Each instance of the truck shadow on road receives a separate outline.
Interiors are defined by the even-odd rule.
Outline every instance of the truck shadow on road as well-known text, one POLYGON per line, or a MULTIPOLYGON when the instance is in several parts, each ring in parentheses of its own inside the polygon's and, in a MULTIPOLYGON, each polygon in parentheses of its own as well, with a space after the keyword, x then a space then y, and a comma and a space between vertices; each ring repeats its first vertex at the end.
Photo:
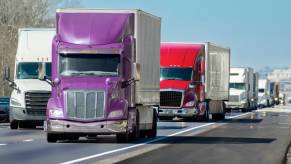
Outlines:
POLYGON ((154 144, 255 144, 266 143, 270 143, 276 140, 275 138, 258 138, 240 137, 217 137, 199 136, 175 136, 168 139, 157 141, 159 142, 151 143, 154 144))
POLYGON ((227 119, 221 122, 228 123, 259 123, 263 121, 263 119, 255 119, 257 118, 251 119, 246 118, 242 119, 227 119))
POLYGON ((175 130, 188 128, 190 126, 174 126, 168 125, 170 126, 163 125, 165 126, 158 126, 158 129, 161 130, 175 130))
MULTIPOLYGON (((275 142, 276 138, 260 138, 240 137, 219 137, 199 136, 173 136, 168 138, 162 139, 163 138, 168 136, 160 136, 154 139, 157 140, 152 142, 151 143, 152 139, 144 138, 146 139, 141 139, 137 141, 129 143, 123 143, 125 144, 137 144, 141 143, 154 144, 262 144, 275 142)), ((106 144, 116 144, 117 142, 115 137, 113 136, 108 136, 104 137, 98 137, 95 139, 85 139, 73 141, 62 141, 58 143, 79 143, 81 144, 92 143, 101 144, 99 143, 106 144)))

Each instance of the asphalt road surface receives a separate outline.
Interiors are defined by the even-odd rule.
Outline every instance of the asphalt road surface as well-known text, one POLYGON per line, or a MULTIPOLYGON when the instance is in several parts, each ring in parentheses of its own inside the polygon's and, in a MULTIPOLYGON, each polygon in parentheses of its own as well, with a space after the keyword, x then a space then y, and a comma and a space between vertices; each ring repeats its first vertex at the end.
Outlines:
POLYGON ((158 137, 154 139, 142 139, 134 143, 122 144, 116 142, 115 136, 100 136, 96 139, 87 139, 83 138, 77 141, 65 141, 57 143, 46 143, 45 133, 40 129, 28 129, 10 130, 8 124, 0 124, 0 163, 19 163, 23 164, 28 163, 40 163, 44 164, 49 163, 101 163, 99 162, 108 163, 118 162, 125 163, 156 163, 160 162, 177 163, 257 163, 277 163, 283 159, 285 149, 287 148, 287 141, 289 137, 289 123, 291 123, 291 118, 288 112, 281 107, 283 109, 275 108, 270 110, 244 114, 236 112, 228 113, 227 120, 220 122, 185 122, 180 120, 169 122, 158 122, 158 137))
POLYGON ((233 119, 230 123, 207 132, 194 136, 193 135, 173 138, 168 146, 143 154, 127 160, 120 162, 120 164, 147 164, 163 162, 164 163, 176 163, 191 164, 195 163, 202 164, 211 163, 220 164, 247 164, 277 164, 282 163, 289 143, 290 133, 291 115, 287 110, 275 108, 252 113, 251 115, 242 119, 233 119))

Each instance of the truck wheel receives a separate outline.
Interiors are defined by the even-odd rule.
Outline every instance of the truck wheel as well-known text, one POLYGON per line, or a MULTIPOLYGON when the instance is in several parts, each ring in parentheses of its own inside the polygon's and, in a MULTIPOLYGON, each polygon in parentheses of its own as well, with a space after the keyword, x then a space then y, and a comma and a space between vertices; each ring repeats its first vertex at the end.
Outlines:
POLYGON ((54 143, 58 140, 60 139, 60 138, 58 134, 53 134, 47 133, 47 142, 50 143, 54 143))
POLYGON ((224 120, 225 118, 225 114, 224 113, 222 114, 212 114, 212 120, 224 120))
POLYGON ((209 121, 209 113, 208 108, 206 103, 205 109, 206 107, 204 114, 201 116, 197 116, 197 118, 195 118, 199 121, 203 121, 201 122, 205 121, 205 122, 209 121))
POLYGON ((138 139, 140 135, 139 124, 139 114, 138 109, 134 109, 137 111, 135 111, 136 113, 136 117, 135 122, 136 120, 134 127, 133 125, 133 130, 131 134, 127 129, 127 132, 125 133, 116 134, 116 136, 117 142, 122 143, 124 143, 138 139))
POLYGON ((139 139, 140 135, 140 131, 139 126, 140 125, 139 118, 139 113, 137 109, 136 111, 136 118, 135 122, 136 120, 134 127, 133 128, 133 132, 129 134, 129 138, 131 141, 139 139))
POLYGON ((18 129, 19 122, 16 120, 14 120, 10 122, 10 129, 18 129))
POLYGON ((155 109, 153 112, 153 118, 152 129, 150 130, 149 131, 147 135, 149 138, 155 138, 157 135, 157 113, 155 109))
POLYGON ((209 113, 207 109, 206 110, 203 116, 202 117, 201 121, 207 122, 208 120, 209 122, 209 113))
POLYGON ((116 134, 116 138, 118 143, 125 143, 129 141, 129 133, 127 132, 125 133, 116 134))

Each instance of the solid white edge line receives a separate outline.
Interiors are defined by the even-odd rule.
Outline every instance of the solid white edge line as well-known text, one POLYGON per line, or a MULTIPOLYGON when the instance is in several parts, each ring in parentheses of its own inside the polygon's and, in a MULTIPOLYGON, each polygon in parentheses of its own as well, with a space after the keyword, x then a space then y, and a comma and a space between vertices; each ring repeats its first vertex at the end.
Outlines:
MULTIPOLYGON (((197 129, 208 126, 213 125, 218 123, 209 123, 194 127, 181 131, 175 133, 162 137, 158 138, 142 143, 126 147, 113 150, 97 154, 81 158, 65 162, 59 164, 71 164, 84 161, 87 160, 110 154, 122 151, 135 148, 148 144, 163 140, 167 138, 168 138, 184 133, 197 129)), ((251 113, 244 113, 244 114, 233 116, 227 118, 230 119, 240 117, 251 113)))

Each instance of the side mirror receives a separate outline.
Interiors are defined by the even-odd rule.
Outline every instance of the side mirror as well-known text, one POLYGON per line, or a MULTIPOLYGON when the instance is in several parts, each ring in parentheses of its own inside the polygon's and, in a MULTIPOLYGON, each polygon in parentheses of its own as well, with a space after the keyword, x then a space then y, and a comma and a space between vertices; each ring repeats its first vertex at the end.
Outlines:
POLYGON ((189 84, 189 88, 192 89, 194 88, 194 85, 193 84, 189 84))
POLYGON ((141 77, 140 72, 141 74, 141 68, 139 63, 133 63, 133 77, 135 81, 140 81, 141 77))
POLYGON ((10 68, 7 66, 5 66, 3 72, 3 80, 11 81, 10 80, 10 68))
POLYGON ((44 70, 43 69, 43 64, 39 64, 38 67, 38 79, 42 81, 44 81, 51 85, 52 87, 52 82, 48 79, 44 72, 46 71, 44 70))
POLYGON ((199 81, 193 81, 189 84, 189 88, 192 88, 190 89, 194 88, 195 85, 199 84, 199 81))

